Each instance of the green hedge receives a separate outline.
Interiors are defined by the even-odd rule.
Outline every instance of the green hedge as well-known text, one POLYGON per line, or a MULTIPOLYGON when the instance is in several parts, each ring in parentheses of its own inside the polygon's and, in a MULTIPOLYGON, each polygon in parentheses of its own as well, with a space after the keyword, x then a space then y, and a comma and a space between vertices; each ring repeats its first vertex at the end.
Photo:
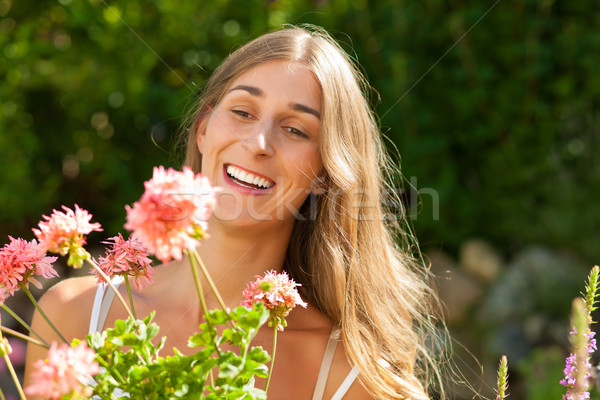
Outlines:
POLYGON ((186 108, 218 62, 241 43, 283 23, 314 23, 329 29, 359 61, 380 98, 372 96, 384 131, 401 153, 404 176, 414 181, 422 201, 415 223, 422 242, 455 251, 464 237, 483 236, 507 252, 529 243, 541 243, 567 249, 593 260, 600 257, 595 233, 600 229, 600 209, 595 203, 600 194, 600 166, 594 156, 599 149, 600 17, 583 2, 555 2, 548 0, 442 2, 435 0, 378 1, 374 7, 365 1, 229 1, 223 0, 198 2, 118 0, 106 3, 102 0, 0 0, 0 180, 0 230, 6 234, 25 232, 53 207, 77 203, 93 212, 111 234, 121 229, 124 214, 123 205, 134 201, 142 191, 142 181, 150 176, 153 164, 179 165, 178 151, 172 145, 186 108), (433 212, 439 202, 439 219, 433 212))

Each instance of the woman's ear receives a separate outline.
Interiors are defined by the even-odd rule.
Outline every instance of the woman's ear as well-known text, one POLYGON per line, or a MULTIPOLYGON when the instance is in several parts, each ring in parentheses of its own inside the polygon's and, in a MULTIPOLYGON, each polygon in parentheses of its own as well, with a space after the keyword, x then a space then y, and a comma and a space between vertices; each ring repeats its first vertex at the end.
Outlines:
POLYGON ((205 135, 205 131, 204 127, 202 123, 200 123, 197 129, 196 139, 197 145, 198 150, 200 154, 203 154, 203 143, 205 135))
POLYGON ((197 147, 200 154, 203 154, 203 142, 205 137, 206 129, 205 130, 207 119, 209 118, 209 114, 212 109, 210 106, 206 106, 204 110, 200 115, 197 127, 196 137, 197 147))

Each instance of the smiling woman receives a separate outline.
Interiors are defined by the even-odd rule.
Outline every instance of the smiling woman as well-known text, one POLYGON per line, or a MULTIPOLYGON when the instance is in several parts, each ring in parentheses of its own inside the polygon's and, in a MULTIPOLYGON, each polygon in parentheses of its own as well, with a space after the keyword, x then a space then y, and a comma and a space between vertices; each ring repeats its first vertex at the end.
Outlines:
MULTIPOLYGON (((428 399, 430 378, 438 375, 434 352, 426 347, 435 341, 435 296, 429 285, 429 272, 411 250, 412 237, 399 229, 402 221, 388 219, 384 211, 386 180, 396 172, 385 154, 375 119, 362 91, 368 88, 355 65, 325 32, 293 27, 261 36, 234 52, 212 75, 195 107, 186 131, 186 166, 210 179, 212 184, 221 188, 208 223, 209 236, 197 250, 223 298, 206 295, 207 308, 215 308, 220 302, 231 308, 240 304, 246 284, 267 271, 286 271, 299 284, 302 297, 308 304, 288 315, 286 329, 277 337, 276 360, 266 395, 272 399, 428 399), (395 242, 399 237, 407 245, 404 249, 395 242)), ((185 345, 203 319, 188 258, 155 267, 154 284, 132 298, 139 315, 157 314, 154 321, 161 327, 168 327, 165 349, 177 348, 184 353, 194 351, 185 345)), ((41 302, 67 339, 82 337, 126 317, 125 310, 102 301, 102 293, 95 290, 95 277, 64 280, 45 294, 41 302), (74 310, 65 316, 64 309, 74 310)), ((258 331, 253 343, 273 353, 272 331, 265 326, 258 331)), ((32 325, 43 337, 56 337, 36 313, 32 325)), ((33 347, 28 353, 28 366, 45 355, 33 347)), ((257 378, 256 387, 264 388, 267 382, 257 378)))
MULTIPOLYGON (((236 227, 236 234, 268 238, 280 260, 275 265, 286 270, 302 285, 302 294, 317 311, 315 321, 322 317, 334 326, 340 327, 342 347, 331 370, 325 398, 330 399, 351 365, 355 365, 361 385, 353 384, 346 398, 361 398, 368 393, 376 399, 428 398, 428 386, 432 376, 439 376, 433 353, 424 345, 434 337, 436 295, 430 290, 428 271, 409 250, 412 237, 399 228, 402 221, 385 221, 383 208, 386 180, 397 173, 385 155, 375 118, 365 98, 368 85, 351 60, 324 31, 292 27, 261 36, 233 53, 213 74, 195 108, 196 112, 190 119, 186 164, 208 176, 226 189, 215 211, 216 217, 236 227), (399 237, 406 241, 406 250, 394 243, 399 237), (250 217, 241 225, 241 216, 250 217)), ((300 366, 302 374, 290 379, 279 375, 283 394, 303 386, 320 399, 315 388, 318 364, 300 366)), ((315 328, 307 318, 299 328, 305 330, 315 328)), ((310 341, 309 346, 316 349, 322 341, 310 341)))

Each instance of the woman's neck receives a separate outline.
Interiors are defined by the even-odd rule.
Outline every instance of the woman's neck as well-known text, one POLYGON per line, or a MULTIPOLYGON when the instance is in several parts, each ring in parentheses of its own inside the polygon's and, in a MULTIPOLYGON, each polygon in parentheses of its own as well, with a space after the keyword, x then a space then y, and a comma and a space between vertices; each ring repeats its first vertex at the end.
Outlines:
POLYGON ((209 238, 201 242, 198 252, 225 302, 228 306, 233 307, 238 305, 248 282, 255 280, 256 275, 261 275, 268 270, 282 270, 291 232, 293 225, 273 227, 272 229, 264 228, 257 230, 242 228, 237 229, 220 223, 211 221, 209 225, 209 238))

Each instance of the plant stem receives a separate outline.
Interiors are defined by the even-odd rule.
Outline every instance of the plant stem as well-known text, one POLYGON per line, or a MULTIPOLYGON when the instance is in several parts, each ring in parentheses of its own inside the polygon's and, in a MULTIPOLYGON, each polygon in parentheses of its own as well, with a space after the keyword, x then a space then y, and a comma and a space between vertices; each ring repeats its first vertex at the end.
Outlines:
POLYGON ((0 331, 6 333, 10 335, 29 342, 45 348, 49 350, 49 345, 46 343, 30 337, 19 332, 13 330, 9 328, 2 326, 0 326, 0 331))
POLYGON ((132 296, 129 280, 127 277, 128 276, 125 276, 123 277, 125 281, 128 294, 129 301, 130 303, 131 309, 134 319, 137 319, 137 317, 133 301, 132 296))
POLYGON ((21 400, 26 400, 26 398, 17 376, 13 367, 10 359, 8 355, 9 354, 4 354, 4 359, 14 382, 16 386, 18 392, 20 396, 21 400))
POLYGON ((45 347, 49 348, 50 347, 48 343, 36 332, 24 321, 15 313, 7 306, 4 304, 2 304, 1 307, 18 322, 23 326, 30 332, 34 334, 40 341, 44 343, 45 347))
MULTIPOLYGON (((204 319, 211 333, 211 340, 212 340, 218 355, 221 356, 221 352, 216 342, 216 340, 213 334, 213 326, 209 319, 210 318, 205 317, 208 315, 208 309, 205 300, 201 283, 197 269, 197 266, 195 258, 191 253, 188 253, 190 258, 192 269, 193 274, 199 297, 200 302, 203 311, 204 319)), ((210 376, 212 385, 214 386, 214 379, 211 371, 210 376)))
POLYGON ((28 297, 40 314, 54 331, 60 338, 64 343, 68 344, 68 342, 53 323, 50 320, 41 308, 27 287, 21 282, 19 285, 28 297))
POLYGON ((107 283, 115 293, 117 297, 121 303, 124 307, 130 317, 135 320, 135 318, 126 302, 122 296, 112 283, 110 279, 97 265, 89 256, 86 260, 102 277, 107 283))
POLYGON ((265 393, 267 393, 268 388, 272 374, 274 366, 274 362, 276 353, 277 335, 278 329, 277 331, 277 326, 275 323, 273 328, 274 330, 273 346, 271 364, 269 369, 269 373, 267 379, 267 381, 265 387, 265 393))
POLYGON ((205 300, 201 283, 199 277, 197 269, 197 265, 195 257, 190 253, 189 254, 189 255, 191 263, 193 275, 202 309, 205 316, 208 312, 207 306, 205 300))
POLYGON ((216 286, 204 264, 198 253, 196 249, 191 249, 192 253, 197 260, 201 270, 204 276, 216 297, 221 307, 228 316, 229 314, 228 309, 225 304, 216 286))
POLYGON ((6 399, 3 392, 1 388, 0 389, 0 400, 6 400, 6 399))
POLYGON ((126 384, 125 380, 118 371, 106 362, 103 358, 97 356, 96 360, 108 371, 110 371, 114 378, 116 376, 117 380, 122 384, 126 384))

